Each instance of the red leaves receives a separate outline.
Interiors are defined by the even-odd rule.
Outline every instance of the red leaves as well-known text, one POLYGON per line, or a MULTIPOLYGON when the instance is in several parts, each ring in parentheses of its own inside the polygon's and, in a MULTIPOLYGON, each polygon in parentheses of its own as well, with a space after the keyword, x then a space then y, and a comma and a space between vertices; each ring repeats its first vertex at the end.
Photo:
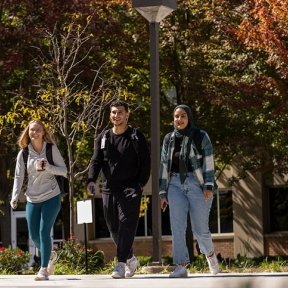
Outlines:
POLYGON ((277 0, 272 1, 256 0, 251 0, 246 2, 252 5, 247 10, 247 14, 240 25, 237 35, 240 40, 249 48, 263 50, 268 53, 267 63, 272 66, 274 66, 282 78, 287 78, 288 74, 288 50, 287 46, 288 28, 288 5, 287 1, 277 0))

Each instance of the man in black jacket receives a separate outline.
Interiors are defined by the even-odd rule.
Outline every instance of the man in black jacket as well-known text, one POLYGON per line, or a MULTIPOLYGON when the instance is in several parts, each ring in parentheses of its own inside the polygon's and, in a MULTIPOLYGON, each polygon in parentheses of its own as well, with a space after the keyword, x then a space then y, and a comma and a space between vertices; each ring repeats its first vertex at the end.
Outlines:
POLYGON ((120 100, 115 100, 110 106, 110 119, 114 127, 103 132, 96 138, 94 148, 94 153, 90 162, 87 190, 89 194, 93 194, 95 190, 95 183, 100 172, 102 170, 104 178, 104 184, 102 190, 102 195, 104 216, 109 230, 116 245, 118 262, 112 274, 112 278, 119 278, 132 277, 139 265, 137 258, 133 254, 132 248, 137 228, 143 187, 148 181, 150 174, 150 155, 147 143, 143 134, 134 128, 128 127, 129 109, 127 103, 120 100))

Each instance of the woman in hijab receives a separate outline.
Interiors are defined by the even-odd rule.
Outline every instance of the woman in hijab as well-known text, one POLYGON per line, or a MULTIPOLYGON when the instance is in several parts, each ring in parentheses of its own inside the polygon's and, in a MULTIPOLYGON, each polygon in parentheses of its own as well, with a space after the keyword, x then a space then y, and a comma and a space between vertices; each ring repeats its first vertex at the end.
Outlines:
POLYGON ((161 208, 164 212, 168 204, 169 206, 173 248, 173 261, 176 266, 175 270, 168 276, 172 278, 188 277, 186 266, 190 261, 186 241, 187 216, 189 211, 193 233, 199 245, 201 251, 206 257, 209 267, 211 273, 215 275, 219 272, 219 268, 217 258, 213 247, 211 234, 209 230, 209 215, 213 199, 214 181, 214 171, 213 148, 209 136, 204 130, 195 128, 191 109, 186 105, 181 105, 177 106, 174 110, 173 116, 174 120, 174 131, 167 134, 164 139, 161 153, 160 170, 160 190, 161 208), (201 147, 201 151, 197 151, 197 136, 201 147))

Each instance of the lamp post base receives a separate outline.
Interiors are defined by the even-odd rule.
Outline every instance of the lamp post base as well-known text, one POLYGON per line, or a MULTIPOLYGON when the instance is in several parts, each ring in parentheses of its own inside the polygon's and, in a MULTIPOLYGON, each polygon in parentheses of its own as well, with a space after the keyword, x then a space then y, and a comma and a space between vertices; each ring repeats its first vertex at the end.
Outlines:
POLYGON ((146 266, 142 267, 141 271, 142 273, 151 274, 156 274, 164 272, 170 272, 174 271, 175 267, 175 266, 171 265, 173 266, 167 265, 169 266, 162 265, 162 263, 157 262, 154 262, 150 263, 146 266))

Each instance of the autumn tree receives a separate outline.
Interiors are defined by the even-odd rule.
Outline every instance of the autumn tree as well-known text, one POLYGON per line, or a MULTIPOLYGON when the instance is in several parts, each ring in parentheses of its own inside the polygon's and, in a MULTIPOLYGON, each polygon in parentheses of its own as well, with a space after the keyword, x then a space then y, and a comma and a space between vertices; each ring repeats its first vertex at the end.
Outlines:
POLYGON ((262 49, 248 49, 240 39, 238 33, 240 25, 247 14, 246 1, 184 1, 178 1, 178 8, 163 25, 162 38, 161 42, 162 60, 165 64, 162 69, 162 107, 161 111, 164 118, 167 111, 171 111, 175 103, 185 102, 191 106, 198 124, 209 132, 215 148, 218 169, 236 162, 243 174, 238 177, 244 177, 245 171, 259 169, 264 172, 273 169, 279 172, 287 172, 287 138, 286 134, 287 112, 287 105, 283 105, 283 95, 281 91, 281 87, 286 91, 284 82, 280 85, 276 85, 280 77, 275 68, 266 59, 271 55, 262 49), (174 94, 164 93, 173 87, 177 97, 170 97, 174 94))
MULTIPOLYGON (((209 10, 209 16, 216 29, 222 34, 219 38, 225 47, 234 47, 234 54, 229 53, 229 58, 237 60, 237 54, 240 61, 232 66, 228 66, 230 70, 229 77, 220 82, 222 89, 216 81, 214 86, 219 92, 225 88, 226 97, 220 96, 214 104, 234 110, 234 118, 228 115, 229 123, 232 118, 238 121, 238 137, 238 141, 233 143, 233 136, 229 141, 241 154, 243 169, 260 169, 263 173, 274 171, 281 173, 287 173, 287 160, 288 155, 287 138, 287 79, 286 75, 287 67, 287 22, 283 21, 287 18, 287 3, 279 1, 213 1, 209 10), (232 83, 229 79, 232 71, 243 71, 232 83)), ((225 57, 224 63, 234 63, 225 57)))
POLYGON ((261 0, 250 0, 244 2, 242 10, 246 11, 237 31, 237 36, 245 45, 248 49, 256 49, 265 51, 267 54, 267 63, 275 68, 277 72, 282 79, 288 79, 288 51, 287 47, 288 25, 288 5, 287 1, 275 0, 271 1, 261 0))

